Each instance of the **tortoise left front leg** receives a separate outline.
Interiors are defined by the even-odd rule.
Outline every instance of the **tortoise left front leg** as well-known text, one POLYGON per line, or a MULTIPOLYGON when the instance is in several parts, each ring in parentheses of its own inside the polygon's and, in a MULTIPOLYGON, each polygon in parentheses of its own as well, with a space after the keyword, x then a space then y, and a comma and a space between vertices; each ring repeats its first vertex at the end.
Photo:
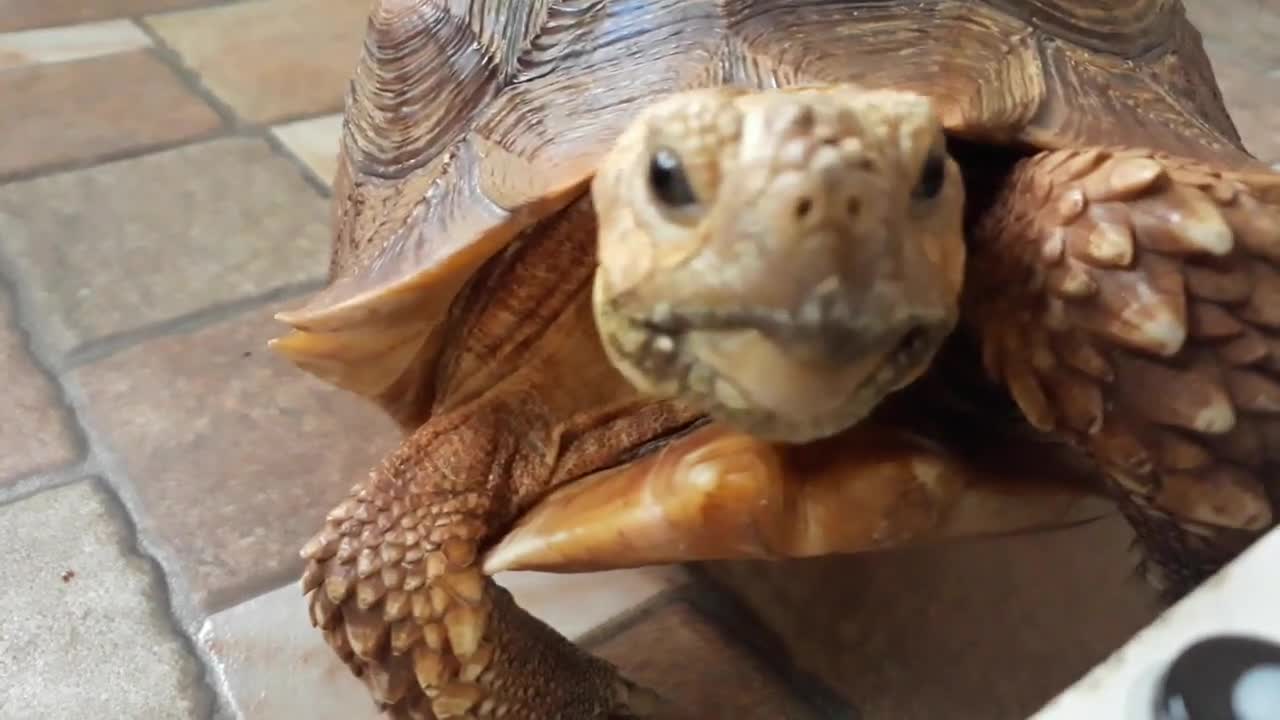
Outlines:
POLYGON ((1004 382, 1029 421, 1038 428, 1065 436, 1090 452, 1104 468, 1124 513, 1134 526, 1154 580, 1176 598, 1200 583, 1272 525, 1280 495, 1280 258, 1280 178, 1269 172, 1220 172, 1204 164, 1142 150, 1089 149, 1040 153, 1015 165, 975 232, 966 285, 966 314, 981 335, 987 371, 1004 382))
POLYGON ((939 540, 1008 534, 1078 524, 1106 515, 1111 509, 1071 472, 1029 471, 1026 476, 1001 466, 993 472, 955 456, 904 428, 871 420, 823 442, 799 446, 779 446, 715 423, 697 430, 636 461, 574 481, 525 514, 483 560, 486 573, 515 569, 575 572, 705 560, 753 558, 779 559, 871 551, 939 540))

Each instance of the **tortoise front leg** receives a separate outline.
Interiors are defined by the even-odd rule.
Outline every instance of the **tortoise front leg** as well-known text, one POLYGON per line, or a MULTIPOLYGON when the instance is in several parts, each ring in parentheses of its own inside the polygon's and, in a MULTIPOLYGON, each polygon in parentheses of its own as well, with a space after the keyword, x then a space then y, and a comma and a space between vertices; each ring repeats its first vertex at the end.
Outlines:
POLYGON ((526 514, 484 558, 484 571, 523 570, 575 572, 693 561, 751 558, 779 559, 872 551, 937 540, 998 535, 1073 525, 1103 516, 1111 510, 1090 492, 1087 479, 1067 471, 1011 467, 1001 459, 979 465, 954 455, 906 429, 870 420, 826 441, 800 446, 779 446, 716 424, 697 430, 642 459, 572 482, 526 514))
POLYGON ((310 617, 332 648, 369 687, 378 705, 397 719, 483 718, 594 720, 642 716, 655 697, 625 681, 613 666, 584 652, 517 606, 510 595, 480 571, 479 548, 511 520, 531 487, 540 464, 502 424, 502 413, 495 410, 461 410, 435 418, 413 433, 327 516, 324 529, 305 546, 304 592, 309 593, 310 617))
POLYGON ((973 234, 966 295, 970 317, 983 340, 986 369, 1006 384, 1031 424, 1087 447, 1108 473, 1116 498, 1139 536, 1150 578, 1176 598, 1203 581, 1275 523, 1280 491, 1276 473, 1280 468, 1280 176, 1265 170, 1234 171, 1146 150, 1102 148, 1044 152, 1016 164, 973 234))

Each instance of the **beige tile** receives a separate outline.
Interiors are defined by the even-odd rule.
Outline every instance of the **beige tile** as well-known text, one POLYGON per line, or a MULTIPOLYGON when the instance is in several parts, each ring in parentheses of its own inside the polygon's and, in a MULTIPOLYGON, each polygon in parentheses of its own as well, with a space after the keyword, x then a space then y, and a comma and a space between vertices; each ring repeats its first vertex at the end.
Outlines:
POLYGON ((686 572, 678 568, 645 568, 647 569, 577 574, 552 574, 529 572, 508 572, 497 575, 495 580, 511 591, 520 605, 573 640, 655 596, 686 581, 686 572))
POLYGON ((1225 102, 1247 149, 1265 162, 1280 162, 1280 52, 1271 68, 1245 57, 1234 47, 1224 42, 1206 43, 1225 102))
MULTIPOLYGON (((203 626, 198 639, 210 652, 242 720, 272 720, 304 717, 313 720, 375 720, 376 712, 365 687, 352 676, 309 623, 306 603, 299 587, 294 583, 213 615, 203 626)), ((572 639, 685 580, 684 572, 676 570, 645 569, 569 576, 509 572, 498 577, 523 607, 572 639)))
POLYGON ((0 405, 0 486, 18 477, 68 464, 78 457, 78 441, 72 427, 70 413, 63 407, 59 393, 51 378, 37 366, 28 351, 24 334, 18 327, 14 307, 7 293, 0 289, 0 377, 4 381, 3 401, 0 405))
POLYGON ((1128 550, 1133 534, 1120 518, 1064 531, 863 556, 837 557, 779 564, 748 562, 707 564, 709 573, 735 591, 780 638, 799 666, 817 676, 855 705, 867 720, 934 720, 943 719, 1022 720, 1124 642, 1159 613, 1153 591, 1133 574, 1135 558, 1128 550))
POLYGON ((342 113, 329 115, 290 123, 271 128, 273 133, 287 149, 302 161, 322 183, 330 186, 336 172, 337 156, 342 127, 342 113))
POLYGON ((209 134, 222 124, 216 113, 180 83, 172 71, 147 51, 134 51, 61 63, 29 65, 0 72, 0 177, 39 171, 58 164, 91 162, 116 153, 135 151, 209 134))
POLYGON ((0 0, 0 32, 53 26, 124 17, 208 4, 219 0, 0 0))
POLYGON ((1225 45, 1255 67, 1280 64, 1280 45, 1275 41, 1280 34, 1280 4, 1270 0, 1184 0, 1187 16, 1200 32, 1206 45, 1225 45))
POLYGON ((171 151, 0 186, 0 236, 32 289, 31 312, 42 319, 42 339, 57 352, 65 353, 93 339, 129 331, 288 285, 323 278, 328 260, 328 218, 325 200, 306 182, 295 165, 260 139, 231 138, 187 146, 171 151))
POLYGON ((254 0, 147 18, 147 23, 182 56, 183 62, 202 78, 203 82, 242 117, 254 123, 269 123, 300 116, 340 111, 346 86, 353 72, 365 31, 365 22, 370 4, 368 0, 254 0))
POLYGON ((171 623, 163 583, 149 562, 138 556, 121 507, 96 481, 80 481, 0 507, 0 523, 5 539, 0 545, 0 605, 5 611, 0 638, 0 717, 10 720, 44 719, 73 720, 125 719, 178 720, 209 716, 212 697, 203 681, 203 669, 171 623))
POLYGON ((6 33, 0 33, 0 71, 26 65, 72 61, 150 47, 152 43, 149 36, 131 21, 117 20, 55 28, 6 33))
POLYGON ((261 588, 285 581, 301 571, 298 549, 322 525, 325 514, 398 442, 399 432, 373 404, 322 383, 268 350, 265 343, 285 329, 271 318, 273 311, 298 305, 296 300, 273 307, 260 307, 211 326, 151 340, 77 370, 74 375, 85 396, 82 416, 108 451, 120 460, 137 501, 135 511, 138 528, 151 542, 165 549, 195 601, 209 611, 232 605, 261 588))
POLYGON ((291 584, 215 614, 205 622, 198 635, 198 641, 209 653, 239 720, 282 720, 286 718, 306 718, 310 720, 378 720, 379 714, 365 687, 336 656, 309 621, 306 600, 298 585, 291 584))

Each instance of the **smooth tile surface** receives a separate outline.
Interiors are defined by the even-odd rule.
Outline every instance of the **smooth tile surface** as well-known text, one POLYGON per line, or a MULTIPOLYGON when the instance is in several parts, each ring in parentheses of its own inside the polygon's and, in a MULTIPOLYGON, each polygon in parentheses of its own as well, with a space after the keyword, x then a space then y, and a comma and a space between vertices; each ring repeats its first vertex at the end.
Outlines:
POLYGON ((1280 57, 1271 69, 1259 65, 1239 53, 1236 48, 1221 42, 1206 44, 1214 62, 1215 72, 1229 110, 1247 149, 1257 157, 1267 162, 1280 162, 1280 57))
POLYGON ((528 572, 505 572, 496 576, 497 581, 511 591, 519 604, 571 639, 576 639, 593 629, 687 580, 686 572, 678 568, 647 568, 645 569, 576 574, 555 574, 528 572))
POLYGON ((64 164, 86 163, 110 156, 190 139, 215 131, 222 123, 214 111, 183 86, 175 74, 147 51, 133 51, 76 61, 33 65, 0 72, 0 118, 0 181, 16 174, 28 174, 64 164))
MULTIPOLYGON (((324 641, 321 633, 311 627, 300 587, 295 583, 265 594, 212 616, 200 632, 200 642, 210 650, 243 720, 274 720, 282 718, 308 718, 312 720, 372 720, 377 716, 366 689, 337 658, 324 641)), ((505 573, 498 580, 513 593, 518 604, 573 639, 686 580, 683 571, 646 569, 567 576, 526 573, 505 573)))
POLYGON ((379 714, 366 689, 325 643, 321 632, 312 627, 308 618, 306 599, 296 582, 213 615, 202 627, 197 640, 210 652, 240 720, 282 720, 286 718, 306 718, 310 720, 377 720, 379 714))
POLYGON ((170 622, 164 592, 149 563, 134 554, 132 541, 120 514, 123 510, 93 481, 80 481, 0 507, 0 524, 6 539, 0 546, 0 607, 4 608, 4 628, 0 635, 0 714, 5 720, 135 718, 185 720, 206 715, 211 700, 199 664, 179 639, 170 622))
POLYGON ((246 120, 257 123, 274 122, 299 116, 341 111, 343 95, 358 58, 370 3, 366 0, 254 0, 191 11, 147 18, 148 24, 181 55, 183 61, 217 95, 246 120))
POLYGON ((305 181, 295 164, 273 152, 264 140, 235 138, 216 141, 0 187, 0 235, 33 289, 32 312, 42 319, 43 339, 61 354, 96 338, 129 331, 281 287, 324 277, 328 256, 327 202, 305 181))
POLYGON ((0 287, 0 376, 3 380, 3 401, 0 405, 0 486, 19 477, 69 464, 77 459, 79 449, 71 418, 51 377, 38 367, 28 350, 25 335, 17 325, 16 309, 8 293, 0 287))
POLYGON ((342 126, 342 115, 340 113, 301 121, 274 127, 272 131, 286 148, 307 166, 320 181, 326 185, 331 185, 336 172, 338 150, 342 126))
POLYGON ((799 665, 845 696, 869 720, 936 720, 940 717, 981 720, 1022 720, 1112 651, 1159 613, 1153 592, 1133 575, 1135 557, 1128 552, 1132 533, 1121 519, 1113 518, 1093 525, 1054 533, 856 557, 831 558, 774 565, 748 562, 706 565, 710 574, 737 592, 768 626, 776 630, 799 665))
MULTIPOLYGON (((1220 0, 1182 0, 1188 17, 1201 33, 1206 45, 1225 45, 1258 68, 1280 64, 1280 46, 1275 39, 1280 36, 1280 4, 1274 0, 1231 0, 1225 3, 1220 0)), ((1217 57, 1211 52, 1211 60, 1217 63, 1217 57)))
POLYGON ((1226 103, 1247 148, 1258 157, 1268 162, 1280 162, 1280 30, 1280 4, 1272 0, 1236 0, 1229 9, 1216 0, 1184 0, 1188 16, 1200 31, 1226 103))
POLYGON ((0 32, 69 24, 139 15, 144 13, 198 6, 219 0, 0 0, 0 32))
POLYGON ((196 602, 209 611, 229 606, 301 572, 300 547, 322 525, 324 516, 399 439, 398 431, 371 404, 321 383, 267 350, 264 344, 283 330, 270 316, 276 308, 263 307, 199 330, 153 339, 78 370, 75 375, 87 398, 85 419, 122 463, 139 502, 137 522, 141 532, 170 552, 196 602))
POLYGON ((151 47, 151 38, 133 23, 122 19, 64 27, 41 29, 0 34, 0 71, 22 66, 44 63, 53 63, 84 59, 151 47))
POLYGON ((627 677, 659 692, 673 706, 659 716, 660 720, 696 720, 712 718, 730 720, 818 720, 816 716, 798 703, 786 688, 759 661, 686 604, 674 602, 651 610, 617 635, 592 647, 594 652, 616 664, 627 677))

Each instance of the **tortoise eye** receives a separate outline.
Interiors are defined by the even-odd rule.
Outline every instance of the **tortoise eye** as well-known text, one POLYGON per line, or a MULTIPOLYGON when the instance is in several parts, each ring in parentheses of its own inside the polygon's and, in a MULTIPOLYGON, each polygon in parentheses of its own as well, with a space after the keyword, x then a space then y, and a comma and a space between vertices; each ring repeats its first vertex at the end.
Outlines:
POLYGON ((945 158, 940 150, 931 150, 926 158, 919 178, 913 192, 913 197, 923 200, 933 199, 940 193, 945 181, 945 158))
POLYGON ((670 208, 686 208, 697 203, 697 198, 690 184, 679 157, 676 153, 668 148, 660 148, 652 156, 649 167, 649 185, 656 198, 670 208))

